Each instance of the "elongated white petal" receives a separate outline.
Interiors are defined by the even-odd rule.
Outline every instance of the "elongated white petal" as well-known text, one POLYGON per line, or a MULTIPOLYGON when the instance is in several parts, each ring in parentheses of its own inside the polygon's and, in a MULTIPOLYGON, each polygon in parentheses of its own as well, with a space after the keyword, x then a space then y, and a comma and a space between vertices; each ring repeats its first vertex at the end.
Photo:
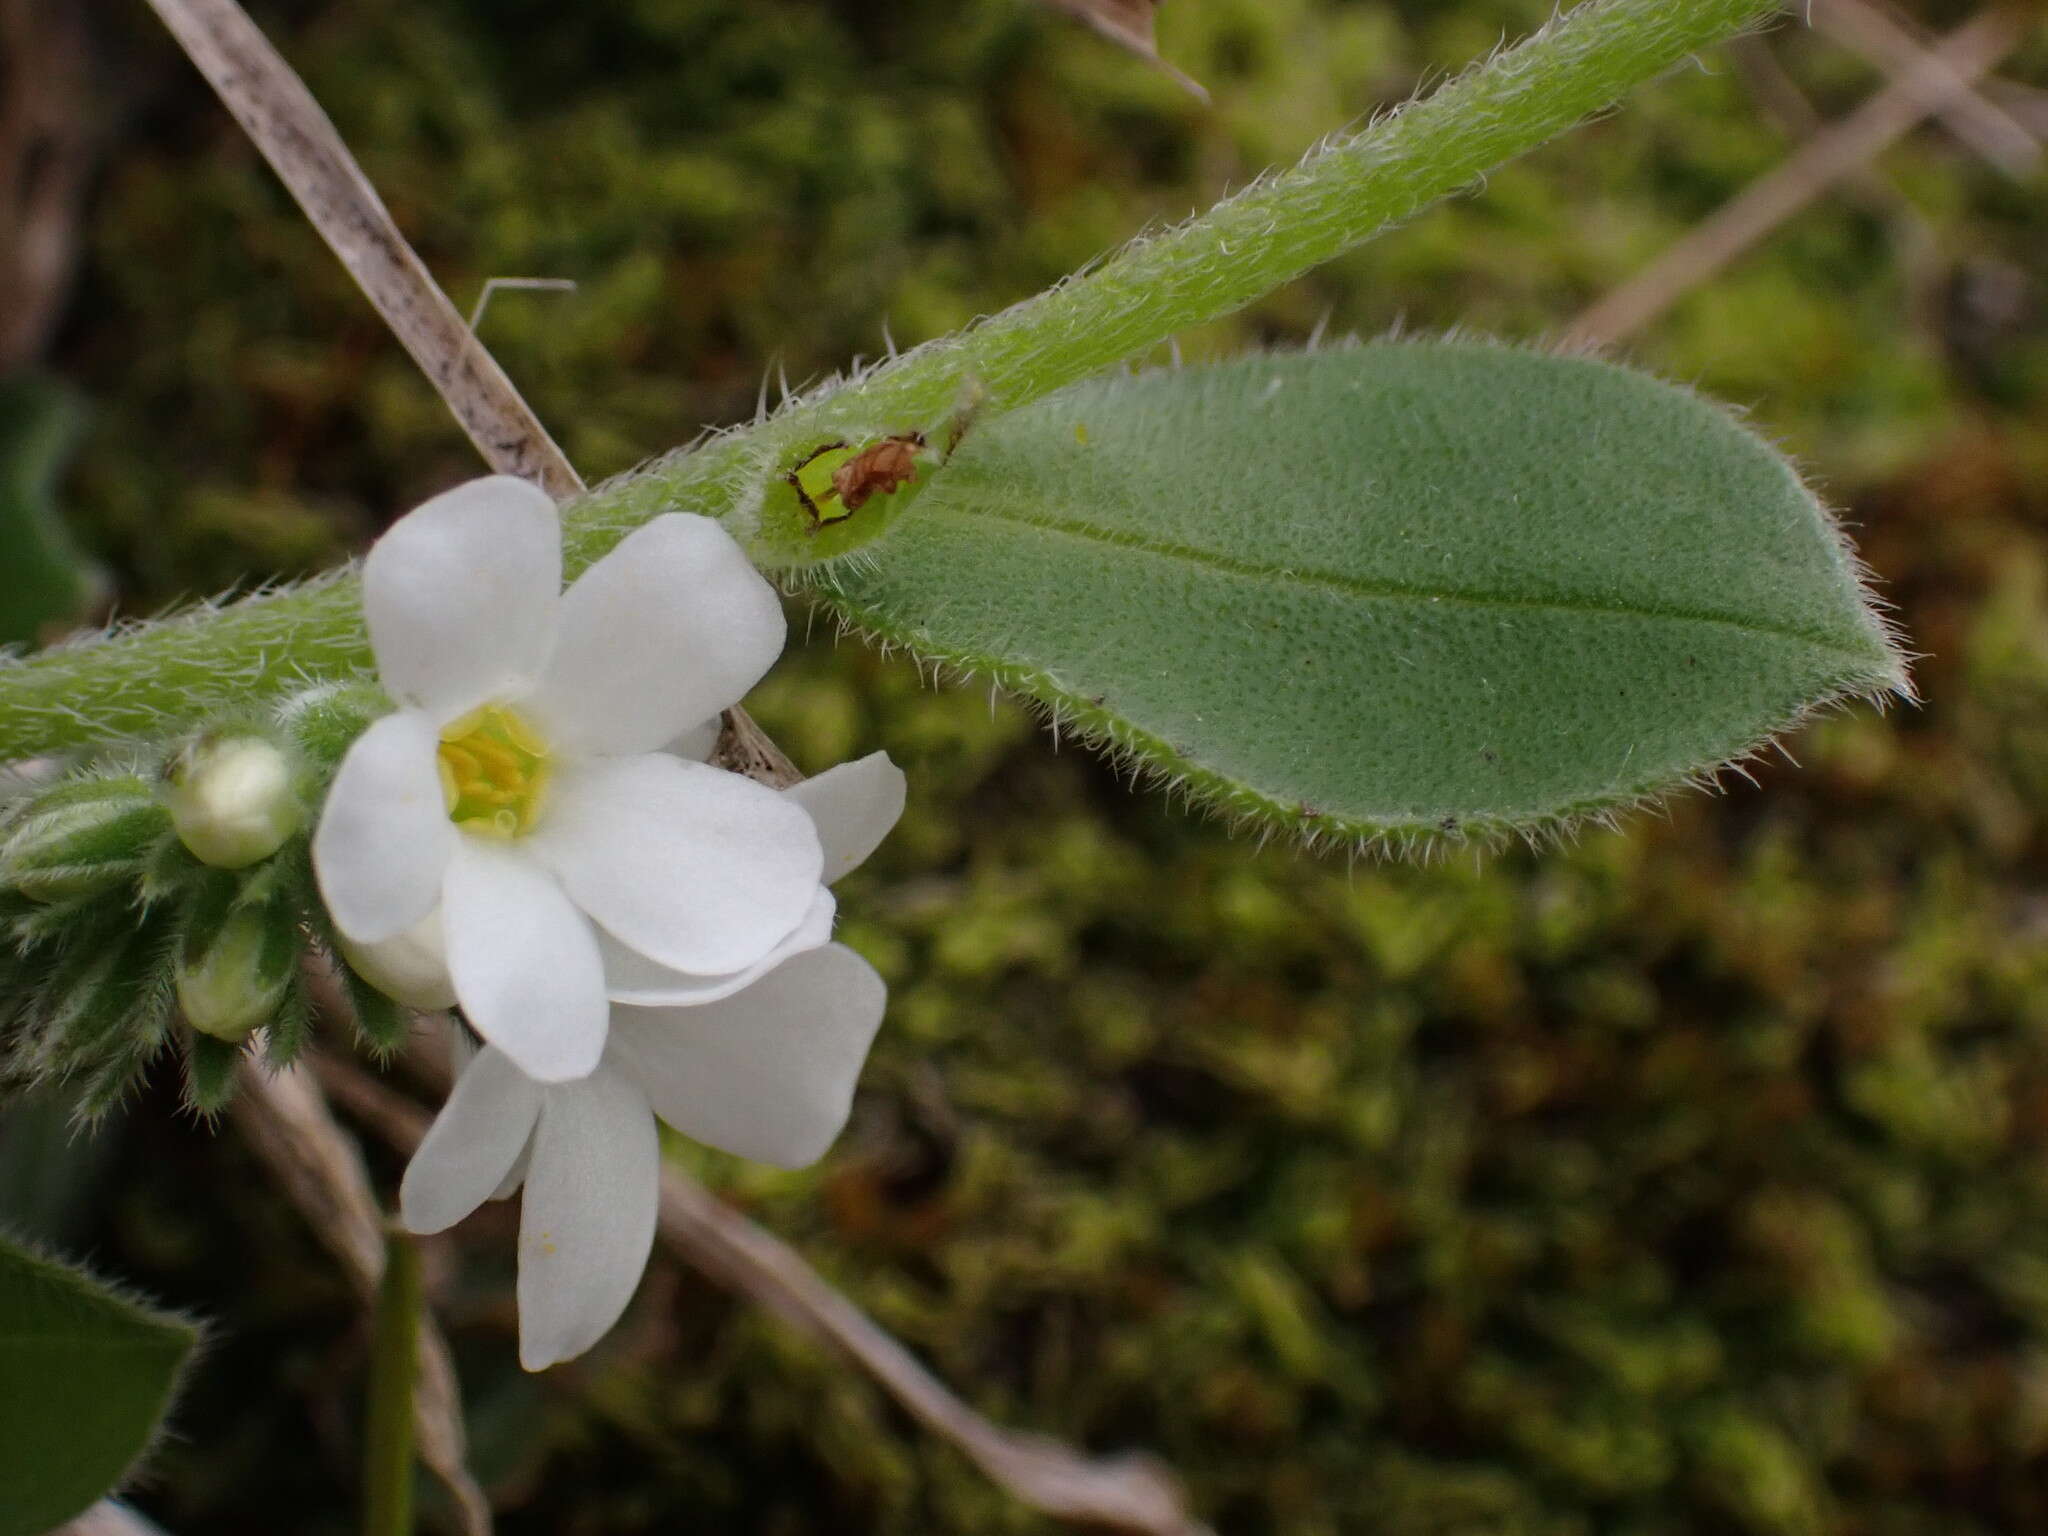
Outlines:
POLYGON ((520 694, 542 673, 553 647, 560 592, 560 528, 552 501, 538 488, 506 475, 472 481, 428 501, 398 521, 373 547, 363 566, 363 607, 381 679, 395 699, 426 709, 440 724, 492 699, 520 694))
POLYGON ((562 774, 542 826, 526 843, 559 874, 574 902, 625 945, 672 969, 708 976, 736 972, 758 962, 800 924, 814 897, 823 856, 809 816, 778 793, 743 777, 659 753, 590 763, 562 774))
POLYGON ((806 809, 816 824, 824 856, 822 879, 831 884, 864 862, 899 820, 906 802, 906 778, 885 752, 878 751, 858 760, 843 763, 783 790, 784 795, 806 809))
POLYGON ((502 1052, 486 1048, 467 1065, 406 1170, 400 1188, 400 1210, 405 1227, 418 1234, 438 1232, 461 1220, 493 1194, 518 1162, 535 1127, 543 1090, 525 1076, 502 1052))
POLYGON ((644 1096, 628 1076, 608 1064, 585 1080, 548 1089, 532 1146, 521 1216, 518 1281, 521 1362, 532 1372, 581 1354, 617 1321, 637 1286, 651 1248, 658 1200, 659 1151, 656 1127, 644 1096))
POLYGON ((631 1060, 642 1088, 660 1118, 695 1139, 736 1154, 784 1167, 804 1167, 823 1155, 846 1121, 856 1080, 885 1009, 886 991, 882 980, 864 960, 844 946, 830 945, 799 954, 747 989, 725 1000, 695 1007, 664 1009, 615 1008, 613 1024, 614 1049, 631 1060))
POLYGON ((506 847, 463 836, 448 867, 442 913, 449 970, 464 1013, 477 1032, 537 1081, 552 1083, 584 1077, 597 1066, 605 1041, 607 1012, 602 967, 593 930, 547 870, 506 847))
POLYGON ((802 924, 760 961, 743 971, 720 976, 699 976, 672 970, 635 952, 600 930, 599 944, 604 963, 607 993, 614 1002, 643 1006, 687 1006, 716 1001, 740 991, 793 956, 829 942, 837 905, 829 890, 820 885, 802 924))
POLYGON ((740 699, 780 656, 786 628, 778 597, 723 528, 709 518, 668 513, 637 529, 581 576, 563 598, 559 642, 532 706, 550 734, 572 748, 607 756, 651 752, 740 699))
POLYGON ((322 897, 339 931, 359 943, 377 943, 404 932, 427 917, 439 900, 443 875, 459 837, 447 816, 436 763, 438 733, 430 718, 418 710, 402 710, 372 723, 348 750, 330 788, 312 844, 312 854, 322 897))

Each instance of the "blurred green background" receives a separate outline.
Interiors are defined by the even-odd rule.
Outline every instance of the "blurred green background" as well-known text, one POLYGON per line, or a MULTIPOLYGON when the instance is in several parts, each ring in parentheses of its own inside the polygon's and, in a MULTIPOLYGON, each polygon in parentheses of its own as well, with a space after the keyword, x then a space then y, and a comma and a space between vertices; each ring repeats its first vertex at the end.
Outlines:
MULTIPOLYGON (((914 785, 900 832, 840 893, 845 935, 888 975, 892 1005, 847 1136, 819 1169, 789 1176, 678 1147, 677 1155, 802 1251, 986 1413, 1104 1450, 1146 1446, 1180 1470, 1205 1518, 1226 1534, 2013 1533, 2048 1529, 2048 471, 2048 182, 2008 177, 1926 128, 1630 342, 1625 355, 1752 411, 1845 511, 1921 662, 1922 707, 1825 719, 1753 775, 1557 849, 1411 868, 1301 857, 1189 818, 975 688, 942 690, 816 625, 753 702, 807 768, 885 745, 914 785)), ((576 294, 501 294, 482 333, 591 479, 750 412, 763 374, 807 379, 1017 300, 1154 221, 1175 218, 1543 20, 1548 0, 1172 0, 1163 48, 1215 93, 1206 111, 1146 66, 1027 0, 272 0, 251 6, 333 115, 406 230, 461 305, 493 274, 574 279, 576 294)), ((41 362, 85 412, 54 502, 130 612, 326 565, 477 464, 427 387, 139 2, 92 0, 93 89, 78 105, 99 136, 74 286, 41 362)), ((495 1206, 434 1252, 432 1266, 505 1532, 1049 1532, 836 1360, 659 1257, 625 1326, 577 1366, 525 1379, 511 1350, 512 1213, 495 1206)), ((111 1273, 216 1320, 216 1340, 139 1504, 179 1534, 351 1530, 365 1339, 345 1285, 234 1136, 191 1123, 167 1080, 93 1147, 0 1124, 0 1155, 37 1222, 111 1273)), ((1853 53, 1788 25, 1745 63, 1721 54, 1403 230, 1182 343, 1191 359, 1331 334, 1467 327, 1522 339, 1552 332, 1787 154, 1798 137, 1758 106, 1758 71, 1781 66, 1825 118, 1847 113, 1881 82, 1853 53)), ((2048 36, 2005 65, 2011 107, 2047 127, 2048 36)), ((1971 8, 1926 4, 1920 20, 1946 29, 1971 8)))

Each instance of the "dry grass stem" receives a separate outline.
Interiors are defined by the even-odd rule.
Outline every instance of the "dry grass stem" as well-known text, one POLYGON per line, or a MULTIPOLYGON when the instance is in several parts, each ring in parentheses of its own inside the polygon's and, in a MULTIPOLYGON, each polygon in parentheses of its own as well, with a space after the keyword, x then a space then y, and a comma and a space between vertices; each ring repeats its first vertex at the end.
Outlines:
POLYGON ((488 464, 495 470, 534 481, 560 501, 583 489, 576 473, 487 350, 482 346, 415 254, 315 99, 234 0, 148 0, 287 187, 297 202, 437 389, 488 464))
POLYGON ((2019 44, 2028 25, 2017 10, 2001 6, 1985 11, 1947 37, 1912 68, 1850 115, 1813 136, 1787 160, 1689 232, 1647 268, 1584 312, 1565 332, 1565 345, 1600 346, 1615 343, 1649 323, 1685 293, 1711 277, 1838 181, 1856 171, 1944 104, 1984 76, 2019 44))
POLYGON ((1103 36, 1147 60, 1202 103, 1209 103, 1209 93, 1201 84, 1159 55, 1155 36, 1156 16, 1161 0, 1043 0, 1047 4, 1082 20, 1103 36))
MULTIPOLYGON (((2023 180, 2040 171, 2043 142, 2023 123, 1975 89, 1972 82, 1957 82, 1957 91, 1934 115, 1957 139, 2010 176, 2023 180)), ((1906 27, 1866 0, 1809 0, 1812 25, 1896 79, 1920 66, 1929 53, 1926 46, 1906 27)), ((1947 72, 1938 61, 1933 68, 1947 72)))
POLYGON ((72 0, 0 0, 0 376, 31 364, 41 355, 69 291, 77 242, 79 213, 92 154, 91 115, 84 109, 89 87, 83 19, 72 0))

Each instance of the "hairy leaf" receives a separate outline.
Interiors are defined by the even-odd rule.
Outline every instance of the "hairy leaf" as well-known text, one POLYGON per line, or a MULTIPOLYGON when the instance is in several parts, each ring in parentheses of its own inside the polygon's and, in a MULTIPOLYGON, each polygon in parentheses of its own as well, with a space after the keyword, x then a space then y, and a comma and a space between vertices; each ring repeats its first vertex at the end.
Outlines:
POLYGON ((1415 839, 1543 831, 1656 794, 1746 755, 1820 705, 1907 688, 1906 672, 1835 525, 1783 457, 1725 411, 1685 391, 1599 361, 1460 342, 1386 344, 1089 382, 982 425, 892 533, 819 579, 825 599, 856 626, 936 661, 994 677, 1206 800, 1314 836, 1415 839))
POLYGON ((83 1510, 116 1486, 149 1444, 170 1402, 177 1375, 199 1336, 193 1324, 145 1307, 76 1270, 0 1241, 0 1536, 39 1536, 83 1510))

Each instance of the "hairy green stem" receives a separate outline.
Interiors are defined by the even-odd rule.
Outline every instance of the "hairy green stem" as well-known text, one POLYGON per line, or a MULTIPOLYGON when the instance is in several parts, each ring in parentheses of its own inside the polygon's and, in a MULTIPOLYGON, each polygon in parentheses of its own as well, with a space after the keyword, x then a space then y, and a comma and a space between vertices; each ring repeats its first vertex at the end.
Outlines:
MULTIPOLYGON (((803 451, 836 437, 926 429, 959 409, 972 391, 988 410, 1018 407, 1193 326, 1226 314, 1429 206, 1620 99, 1632 87, 1769 15, 1777 0, 1590 0, 1514 48, 1497 54, 1426 98, 1324 147, 1293 170, 1264 179, 1182 226, 1137 242, 1095 269, 954 336, 927 344, 856 379, 798 400, 770 419, 679 453, 588 493, 564 510, 570 569, 589 563, 634 527, 665 511, 686 510, 727 518, 744 539, 748 494, 803 451)), ((0 760, 170 729, 287 689, 308 677, 328 678, 364 667, 368 656, 352 577, 314 585, 0 667, 0 760)))
POLYGON ((413 1528, 414 1404, 417 1351, 423 1305, 419 1255, 411 1237, 394 1227, 387 1232, 385 1269, 374 1313, 374 1329, 365 1434, 363 1536, 409 1536, 413 1528))

